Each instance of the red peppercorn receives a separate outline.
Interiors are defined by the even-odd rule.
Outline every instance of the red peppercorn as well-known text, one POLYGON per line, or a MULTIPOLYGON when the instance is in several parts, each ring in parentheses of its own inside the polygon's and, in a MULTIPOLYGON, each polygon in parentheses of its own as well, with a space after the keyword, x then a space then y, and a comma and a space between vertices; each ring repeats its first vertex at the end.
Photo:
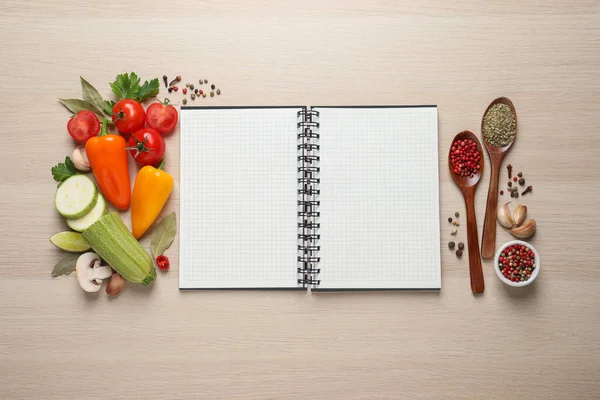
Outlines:
POLYGON ((451 146, 450 160, 455 174, 462 176, 473 178, 476 172, 481 169, 480 154, 474 141, 470 139, 465 140, 456 140, 451 146))
POLYGON ((500 195, 503 195, 504 193, 504 192, 502 189, 500 192, 500 195))
POLYGON ((156 262, 159 268, 160 269, 164 271, 169 269, 170 263, 168 258, 164 255, 160 255, 156 258, 156 262))
POLYGON ((177 86, 173 86, 173 89, 176 93, 178 91, 178 87, 177 86))
POLYGON ((516 177, 517 176, 513 177, 513 181, 515 181, 515 182, 519 179, 516 177))
POLYGON ((187 88, 183 88, 182 91, 183 94, 187 94, 187 88))

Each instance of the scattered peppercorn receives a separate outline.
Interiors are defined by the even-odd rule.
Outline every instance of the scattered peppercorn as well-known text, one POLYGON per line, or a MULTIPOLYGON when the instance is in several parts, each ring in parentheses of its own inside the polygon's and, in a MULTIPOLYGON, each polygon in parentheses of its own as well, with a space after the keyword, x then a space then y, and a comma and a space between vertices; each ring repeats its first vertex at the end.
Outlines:
POLYGON ((520 178, 524 175, 522 174, 524 173, 520 172, 516 175, 520 178))
POLYGON ((462 249, 458 249, 456 252, 456 256, 458 257, 462 257, 463 253, 463 250, 462 249))
POLYGON ((455 242, 453 241, 449 242, 448 245, 449 249, 454 249, 455 247, 455 242))
POLYGON ((208 83, 208 79, 204 79, 204 82, 205 84, 208 83))
POLYGON ((193 90, 194 90, 194 85, 192 84, 190 84, 190 89, 193 90))
POLYGON ((206 97, 207 95, 204 91, 202 94, 203 97, 206 97))
POLYGON ((162 76, 166 89, 168 86, 168 79, 167 75, 163 75, 163 78, 162 76))
POLYGON ((508 178, 511 179, 512 177, 512 170, 513 166, 510 164, 507 165, 508 174, 508 178))
POLYGON ((526 191, 523 191, 522 195, 524 195, 532 191, 533 187, 532 186, 528 186, 525 190, 526 191))
POLYGON ((520 178, 519 181, 519 185, 523 186, 525 184, 525 180, 524 178, 520 178))
POLYGON ((464 248, 464 244, 463 242, 459 242, 458 244, 458 248, 461 250, 465 249, 464 248))
POLYGON ((172 87, 169 87, 168 90, 169 93, 172 93, 173 89, 172 87))
POLYGON ((452 223, 453 220, 452 217, 449 217, 448 220, 449 223, 452 223))
POLYGON ((178 91, 178 87, 177 86, 173 86, 173 89, 176 93, 178 91))
POLYGON ((219 89, 217 89, 216 94, 219 95, 221 94, 221 90, 219 89))
POLYGON ((183 94, 187 94, 187 88, 183 88, 182 91, 183 94))
POLYGON ((201 78, 199 81, 200 86, 201 85, 203 84, 203 80, 201 78))
POLYGON ((481 155, 477 148, 477 144, 471 139, 465 140, 456 140, 451 147, 451 163, 454 169, 454 173, 461 176, 473 178, 475 173, 477 173, 481 167, 481 155))
POLYGON ((193 92, 192 94, 191 92, 190 97, 192 100, 195 100, 196 96, 193 92))
POLYGON ((517 198, 519 197, 519 194, 516 190, 514 193, 514 197, 517 198))
POLYGON ((203 90, 199 90, 199 94, 202 95, 204 93, 203 90))
POLYGON ((190 86, 190 83, 186 83, 185 86, 187 88, 191 87, 190 86))
POLYGON ((500 190, 500 195, 503 195, 504 193, 504 191, 502 190, 500 190))
POLYGON ((211 84, 211 89, 213 89, 214 90, 216 86, 213 84, 211 84))
POLYGON ((211 97, 214 97, 215 93, 214 95, 214 91, 211 91, 210 94, 211 97))
POLYGON ((512 181, 508 181, 507 185, 508 187, 512 187, 512 181))
POLYGON ((498 260, 498 267, 505 278, 511 281, 516 282, 526 281, 530 279, 532 274, 536 267, 535 255, 531 249, 524 245, 516 244, 510 246, 503 250, 498 260))
POLYGON ((182 101, 183 105, 186 105, 187 104, 187 100, 185 97, 182 101))
POLYGON ((515 180, 515 183, 518 179, 516 176, 512 178, 514 182, 515 180))
POLYGON ((454 214, 457 219, 459 217, 459 213, 458 212, 454 212, 456 213, 454 214))
POLYGON ((451 231, 451 235, 456 235, 458 231, 457 229, 454 229, 451 231))

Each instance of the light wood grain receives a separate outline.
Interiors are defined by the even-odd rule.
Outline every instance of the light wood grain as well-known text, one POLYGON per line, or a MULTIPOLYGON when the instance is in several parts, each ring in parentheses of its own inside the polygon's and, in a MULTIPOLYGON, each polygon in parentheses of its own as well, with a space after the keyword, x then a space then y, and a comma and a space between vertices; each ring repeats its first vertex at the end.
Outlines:
MULTIPOLYGON (((2 55, 0 81, 2 155, 0 159, 0 396, 4 399, 141 399, 477 399, 600 399, 600 345, 599 190, 600 4, 597 0, 547 1, 497 0, 477 1, 253 1, 185 2, 129 1, 125 10, 118 3, 91 1, 81 3, 4 0, 0 5, 2 55), (51 279, 49 273, 61 254, 47 242, 51 234, 66 227, 54 210, 50 167, 73 150, 65 128, 68 115, 55 98, 79 96, 79 74, 109 94, 107 83, 118 73, 134 70, 144 77, 181 74, 185 81, 205 77, 223 89, 223 95, 200 104, 241 105, 317 104, 322 105, 383 104, 435 104, 439 105, 443 288, 439 293, 310 294, 283 292, 178 292, 178 242, 168 251, 173 267, 148 290, 130 285, 118 299, 83 295, 74 277, 51 279), (496 278, 489 261, 484 261, 485 293, 478 297, 471 294, 467 259, 458 260, 446 247, 451 228, 444 221, 457 210, 465 216, 463 198, 447 172, 447 149, 454 134, 467 129, 479 134, 481 115, 491 100, 502 95, 513 100, 519 116, 519 137, 504 162, 513 164, 534 187, 533 194, 520 198, 539 225, 533 241, 542 258, 542 273, 532 286, 512 291, 496 278)), ((168 166, 178 180, 178 135, 167 140, 168 166)), ((475 201, 480 232, 484 217, 486 189, 477 192, 475 201)), ((177 183, 165 213, 178 210, 179 190, 177 183)), ((511 238, 499 227, 497 247, 511 238)), ((466 242, 466 231, 462 225, 456 239, 466 242)), ((490 174, 486 171, 480 185, 487 189, 490 174)))

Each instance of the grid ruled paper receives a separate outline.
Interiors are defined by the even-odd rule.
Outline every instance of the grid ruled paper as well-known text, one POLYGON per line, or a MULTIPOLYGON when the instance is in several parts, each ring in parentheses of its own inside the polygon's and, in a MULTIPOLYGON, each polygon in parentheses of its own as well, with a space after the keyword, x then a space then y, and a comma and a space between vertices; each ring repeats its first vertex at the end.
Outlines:
POLYGON ((378 289, 441 288, 437 107, 395 108, 316 108, 320 113, 321 220, 320 283, 318 289, 378 289))
POLYGON ((181 109, 181 134, 180 277, 180 289, 209 288, 297 288, 297 283, 297 163, 297 113, 301 108, 185 108, 181 109))

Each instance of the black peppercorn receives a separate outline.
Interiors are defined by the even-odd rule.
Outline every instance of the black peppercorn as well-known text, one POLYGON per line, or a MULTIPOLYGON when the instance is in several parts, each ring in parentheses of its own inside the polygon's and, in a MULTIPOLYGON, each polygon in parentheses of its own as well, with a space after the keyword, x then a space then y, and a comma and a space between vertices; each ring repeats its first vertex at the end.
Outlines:
POLYGON ((189 88, 191 89, 189 90, 194 90, 194 85, 192 84, 190 84, 189 88))
POLYGON ((458 212, 454 212, 456 213, 454 214, 457 219, 459 217, 459 213, 458 212))
POLYGON ((183 105, 187 104, 187 99, 184 98, 182 101, 183 105))
POLYGON ((463 254, 463 250, 459 249, 456 252, 456 256, 458 257, 462 257, 463 254))
POLYGON ((215 90, 213 89, 215 89, 215 85, 213 84, 211 84, 211 89, 215 90))
POLYGON ((449 250, 450 249, 454 249, 455 245, 455 242, 452 241, 448 243, 449 250))
POLYGON ((217 89, 216 94, 219 95, 221 94, 221 90, 219 89, 217 89))
POLYGON ((172 93, 173 89, 172 87, 169 87, 168 90, 169 93, 172 93))
POLYGON ((449 217, 448 220, 449 223, 452 223, 452 217, 449 217))
POLYGON ((519 193, 518 192, 514 192, 514 197, 517 198, 519 197, 519 193))
POLYGON ((204 79, 204 82, 205 84, 208 83, 208 79, 204 79))
POLYGON ((524 178, 520 178, 518 182, 519 182, 519 185, 523 186, 525 184, 525 180, 524 178))
POLYGON ((507 187, 512 187, 512 181, 508 181, 507 185, 509 186, 507 187))
POLYGON ((462 242, 458 243, 458 248, 461 250, 465 249, 464 248, 464 244, 465 243, 462 242))
POLYGON ((522 174, 524 173, 520 172, 516 175, 520 178, 524 175, 522 174))

